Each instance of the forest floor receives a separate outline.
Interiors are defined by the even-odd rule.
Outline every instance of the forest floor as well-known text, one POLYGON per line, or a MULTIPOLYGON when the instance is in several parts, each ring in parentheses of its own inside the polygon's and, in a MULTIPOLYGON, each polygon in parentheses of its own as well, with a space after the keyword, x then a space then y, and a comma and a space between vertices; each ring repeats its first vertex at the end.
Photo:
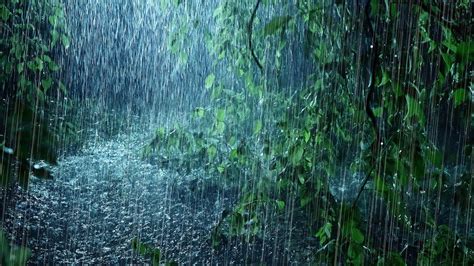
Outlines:
POLYGON ((141 131, 119 135, 111 139, 93 138, 78 152, 63 158, 54 170, 54 180, 33 179, 27 192, 20 189, 14 193, 15 199, 10 199, 3 225, 15 242, 27 246, 32 252, 30 263, 35 264, 140 264, 147 261, 132 251, 131 240, 135 238, 160 249, 166 258, 185 264, 216 264, 245 263, 284 264, 298 261, 315 249, 316 240, 297 228, 304 228, 291 221, 274 222, 272 226, 266 227, 264 237, 245 241, 233 239, 217 250, 212 248, 210 238, 212 230, 224 209, 232 207, 237 197, 236 191, 211 182, 203 188, 195 188, 197 178, 204 175, 195 171, 186 176, 162 169, 141 159, 141 150, 149 134, 141 131), (296 241, 290 241, 289 232, 296 241))

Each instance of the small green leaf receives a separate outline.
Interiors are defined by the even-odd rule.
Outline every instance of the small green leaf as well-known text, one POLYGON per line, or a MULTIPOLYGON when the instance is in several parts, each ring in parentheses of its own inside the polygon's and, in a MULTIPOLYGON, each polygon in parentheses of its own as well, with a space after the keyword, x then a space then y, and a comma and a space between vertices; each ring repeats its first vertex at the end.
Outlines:
POLYGON ((58 32, 56 30, 52 30, 50 31, 51 39, 51 47, 54 47, 58 40, 59 40, 59 36, 60 36, 58 32))
POLYGON ((304 132, 304 141, 307 143, 310 139, 311 135, 310 131, 306 130, 304 132))
POLYGON ((61 42, 65 49, 68 49, 70 45, 70 41, 68 36, 64 34, 62 35, 61 36, 61 42))
POLYGON ((217 153, 217 148, 213 145, 212 145, 207 148, 207 152, 209 160, 211 161, 216 157, 217 153))
POLYGON ((285 202, 281 200, 276 200, 276 202, 277 206, 280 211, 283 210, 284 210, 285 206, 285 202))
POLYGON ((254 127, 254 134, 257 135, 261 132, 262 126, 262 122, 261 120, 257 120, 254 127))
POLYGON ((467 94, 465 89, 457 89, 452 92, 452 97, 454 102, 454 106, 457 107, 464 103, 467 99, 467 94))
POLYGON ((57 16, 53 15, 52 15, 48 17, 48 20, 52 27, 53 26, 55 28, 57 24, 57 20, 58 20, 57 16))
POLYGON ((41 84, 44 90, 45 95, 49 89, 49 87, 50 89, 53 83, 53 79, 50 77, 49 76, 46 80, 42 80, 41 84))
POLYGON ((375 107, 377 108, 373 108, 373 112, 376 118, 377 117, 379 118, 382 117, 383 112, 383 108, 381 107, 375 107))
POLYGON ((205 80, 205 87, 206 89, 210 89, 213 85, 215 80, 215 75, 211 73, 210 76, 209 74, 205 80))
POLYGON ((224 164, 220 164, 222 165, 217 166, 217 169, 220 174, 224 173, 225 169, 225 165, 224 164))
POLYGON ((223 122, 225 119, 225 110, 223 109, 218 109, 216 112, 216 120, 219 122, 223 122))
POLYGON ((315 236, 319 238, 321 246, 325 244, 326 240, 331 238, 332 226, 332 224, 328 222, 327 222, 319 229, 315 236))
POLYGON ((199 118, 203 118, 205 114, 205 109, 202 107, 197 107, 194 111, 195 116, 199 118))
POLYGON ((383 71, 382 74, 382 79, 379 85, 377 86, 379 87, 383 86, 390 82, 390 80, 389 73, 385 71, 383 71))
POLYGON ((302 183, 302 186, 305 182, 305 179, 303 175, 298 175, 298 179, 301 185, 302 183))
POLYGON ((422 124, 424 121, 424 117, 423 110, 419 102, 414 98, 408 95, 406 95, 407 113, 405 117, 405 119, 408 119, 412 117, 416 117, 422 124))

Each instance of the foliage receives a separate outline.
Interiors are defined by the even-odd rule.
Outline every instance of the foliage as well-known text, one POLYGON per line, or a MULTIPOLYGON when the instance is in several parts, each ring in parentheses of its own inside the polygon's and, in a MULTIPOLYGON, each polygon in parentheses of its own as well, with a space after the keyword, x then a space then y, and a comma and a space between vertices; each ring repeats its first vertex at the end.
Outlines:
POLYGON ((13 266, 26 265, 27 260, 30 255, 30 251, 26 248, 15 246, 11 246, 8 240, 1 229, 0 231, 0 259, 1 265, 9 266, 13 266))
POLYGON ((59 79, 60 65, 52 58, 62 49, 67 49, 70 43, 65 22, 64 11, 60 2, 56 0, 47 1, 27 0, 29 1, 8 0, 0 3, 0 32, 2 36, 0 43, 0 83, 2 99, 0 110, 5 115, 0 124, 4 160, 2 160, 0 178, 2 185, 10 184, 15 176, 25 188, 32 170, 39 177, 50 177, 46 167, 39 169, 36 162, 43 161, 49 164, 56 164, 56 149, 60 143, 60 134, 73 132, 71 125, 60 119, 61 114, 69 108, 70 104, 66 97, 67 92, 65 86, 59 79))
POLYGON ((433 264, 442 265, 469 265, 474 263, 474 253, 472 239, 470 240, 455 233, 446 225, 441 225, 436 228, 431 239, 427 240, 418 259, 418 265, 429 265, 433 264), (467 242, 471 241, 471 243, 467 242))
MULTIPOLYGON (((170 129, 161 128, 145 150, 145 157, 162 157, 167 163, 172 158, 180 163, 169 165, 191 169, 204 165, 210 174, 226 182, 236 183, 243 188, 240 199, 231 213, 222 217, 228 224, 227 236, 258 236, 261 232, 264 210, 271 206, 275 212, 307 212, 308 225, 320 241, 321 249, 315 252, 315 259, 358 265, 373 261, 383 264, 403 265, 411 262, 400 255, 414 242, 423 241, 414 248, 422 265, 457 256, 459 264, 466 265, 472 258, 472 244, 468 238, 461 240, 452 225, 443 218, 442 206, 451 206, 462 216, 472 210, 472 178, 470 178, 473 140, 469 136, 473 116, 472 37, 459 29, 473 27, 467 19, 472 11, 465 2, 447 3, 420 1, 415 3, 368 1, 366 5, 350 8, 346 0, 329 3, 308 0, 295 3, 263 1, 262 9, 272 10, 267 18, 257 11, 257 18, 249 25, 255 1, 221 1, 213 13, 216 28, 207 32, 207 47, 214 60, 213 70, 202 82, 211 99, 209 106, 196 108, 188 124, 178 125, 170 129), (361 182, 357 196, 349 204, 330 193, 331 179, 335 179, 341 166, 354 173, 365 172, 367 177, 361 182), (368 225, 378 215, 372 210, 387 209, 381 224, 390 224, 391 230, 409 232, 399 239, 389 238, 390 246, 376 242, 377 233, 367 231, 368 225), (436 133, 442 129, 442 120, 449 120, 463 141, 464 154, 454 159, 445 147, 455 143, 440 142, 436 133), (305 55, 298 63, 311 70, 298 80, 290 70, 298 66, 286 56, 296 51, 305 55), (299 202, 298 208, 288 210, 285 200, 294 196, 299 202), (252 52, 260 59, 264 70, 258 73, 252 52), (440 12, 447 8, 454 10, 451 18, 443 18, 440 12), (449 169, 455 165, 465 170, 452 175, 449 169), (417 235, 416 230, 425 229, 427 235, 417 235), (249 38, 253 38, 253 51, 249 51, 249 38), (361 195, 374 201, 362 203, 361 195), (445 247, 446 240, 454 245, 445 247), (445 113, 452 109, 451 118, 445 113), (440 62, 439 68, 431 62, 440 62)), ((213 242, 218 243, 224 222, 220 221, 213 232, 213 242)), ((171 51, 177 54, 186 49, 173 46, 171 51)), ((175 23, 187 20, 181 17, 175 23)))
POLYGON ((151 263, 153 266, 162 265, 168 266, 172 266, 179 265, 175 262, 165 262, 162 257, 161 252, 160 250, 152 247, 142 242, 139 239, 135 238, 132 241, 132 249, 138 253, 140 255, 145 257, 149 257, 151 259, 151 263))

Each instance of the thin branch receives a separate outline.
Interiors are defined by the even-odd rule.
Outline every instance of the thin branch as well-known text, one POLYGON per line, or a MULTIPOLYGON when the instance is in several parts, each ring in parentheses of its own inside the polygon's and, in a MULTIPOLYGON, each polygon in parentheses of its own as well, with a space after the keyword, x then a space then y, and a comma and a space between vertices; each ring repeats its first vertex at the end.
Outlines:
POLYGON ((256 13, 261 2, 261 0, 257 0, 257 2, 254 8, 250 19, 248 25, 248 43, 249 47, 252 57, 257 65, 261 71, 263 71, 263 67, 256 55, 254 50, 253 47, 252 41, 253 27, 253 23, 256 16, 256 13))
MULTIPOLYGON (((378 63, 378 48, 375 34, 370 17, 370 1, 367 1, 365 8, 365 17, 369 32, 371 36, 371 48, 373 52, 373 57, 371 65, 371 78, 369 86, 369 91, 366 98, 365 105, 365 109, 366 113, 369 118, 376 136, 375 141, 372 146, 373 156, 375 157, 380 141, 380 133, 378 127, 376 118, 374 113, 370 105, 373 98, 375 94, 376 70, 378 63)), ((372 173, 375 168, 376 159, 372 159, 372 167, 366 176, 361 186, 355 199, 352 204, 352 211, 355 208, 360 196, 369 180, 372 173)))
POLYGON ((370 171, 369 171, 364 179, 364 180, 360 188, 359 189, 358 193, 352 204, 351 209, 354 210, 359 199, 366 185, 367 184, 370 177, 375 167, 374 165, 370 171))

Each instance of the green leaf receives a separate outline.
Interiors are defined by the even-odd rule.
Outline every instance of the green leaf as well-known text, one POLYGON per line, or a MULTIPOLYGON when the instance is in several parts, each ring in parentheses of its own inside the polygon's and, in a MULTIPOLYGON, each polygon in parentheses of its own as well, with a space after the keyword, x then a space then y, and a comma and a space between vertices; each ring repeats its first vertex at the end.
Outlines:
POLYGON ((311 135, 310 131, 306 130, 304 132, 304 141, 307 143, 310 139, 311 135))
POLYGON ((291 156, 291 161, 294 166, 298 165, 300 162, 302 158, 304 151, 304 147, 303 145, 299 145, 294 148, 292 153, 291 156))
POLYGON ((57 23, 58 17, 54 15, 52 15, 48 17, 48 20, 52 27, 53 26, 55 29, 57 25, 57 23))
MULTIPOLYGON (((389 265, 398 266, 403 266, 407 265, 399 253, 395 252, 391 252, 384 256, 379 258, 377 262, 377 266, 389 265)), ((422 263, 418 265, 426 265, 431 264, 431 263, 422 263)))
POLYGON ((59 90, 65 94, 67 94, 67 90, 65 85, 60 81, 59 80, 58 85, 59 90))
POLYGON ((223 109, 218 109, 216 112, 216 120, 219 122, 223 122, 225 119, 225 110, 223 109))
POLYGON ((217 169, 220 174, 224 173, 225 169, 225 165, 224 164, 220 164, 222 165, 217 166, 217 169))
POLYGON ((0 4, 0 19, 4 21, 5 22, 9 19, 12 13, 10 11, 4 4, 0 4))
POLYGON ((24 69, 24 63, 19 63, 17 66, 17 70, 20 75, 23 71, 24 69))
POLYGON ((408 95, 405 96, 406 100, 407 108, 407 113, 405 117, 405 120, 411 118, 411 117, 415 117, 417 118, 419 122, 423 123, 424 121, 424 117, 423 110, 420 104, 417 100, 412 97, 408 95))
POLYGON ((377 108, 373 108, 373 112, 376 118, 377 117, 379 118, 382 117, 383 112, 383 108, 381 107, 375 107, 377 108))
POLYGON ((301 185, 302 183, 302 186, 305 182, 305 179, 303 175, 298 175, 298 179, 301 185))
POLYGON ((276 202, 277 206, 280 211, 283 210, 284 210, 285 206, 285 202, 281 200, 276 200, 276 202))
POLYGON ((225 128, 225 123, 220 121, 219 120, 216 124, 215 131, 215 133, 220 134, 222 134, 224 132, 225 128))
POLYGON ((456 44, 450 41, 446 40, 441 43, 448 48, 450 50, 455 53, 457 52, 457 48, 458 48, 456 44))
POLYGON ((215 75, 211 73, 212 74, 209 74, 205 80, 205 87, 206 89, 210 89, 213 85, 215 80, 215 75))
POLYGON ((467 93, 465 89, 457 89, 452 92, 452 98, 454 102, 454 106, 457 107, 464 103, 467 99, 467 93))
POLYGON ((262 122, 261 120, 257 120, 254 127, 254 134, 257 135, 261 132, 262 126, 262 122))
POLYGON ((471 40, 463 42, 462 42, 458 44, 456 52, 459 57, 463 59, 470 60, 472 61, 474 56, 474 42, 471 40))
POLYGON ((60 36, 58 32, 56 30, 52 30, 50 31, 51 39, 51 47, 54 47, 58 40, 59 40, 59 36, 60 36))
POLYGON ((194 111, 195 116, 199 118, 203 118, 205 114, 205 109, 202 107, 197 107, 194 111))
POLYGON ((264 36, 266 36, 271 35, 275 33, 280 29, 286 26, 288 23, 292 18, 291 16, 275 16, 270 22, 265 25, 264 30, 264 36))
POLYGON ((364 236, 360 230, 354 226, 353 226, 351 230, 351 238, 355 243, 362 244, 364 241, 364 236))
POLYGON ((49 87, 50 89, 53 83, 53 79, 50 77, 46 78, 48 79, 42 80, 41 84, 44 90, 45 95, 49 89, 49 87))
POLYGON ((207 148, 207 152, 209 160, 210 161, 211 161, 216 157, 217 153, 217 148, 213 145, 212 145, 207 148))
POLYGON ((70 45, 70 41, 68 36, 64 34, 62 35, 61 36, 61 42, 65 49, 68 49, 70 45))
POLYGON ((382 79, 379 85, 377 86, 379 87, 383 86, 390 82, 390 80, 389 73, 385 71, 383 71, 382 74, 382 79))
POLYGON ((320 244, 321 246, 325 244, 326 240, 331 238, 332 226, 332 224, 328 222, 327 222, 320 228, 316 234, 316 237, 318 237, 320 241, 320 244))

